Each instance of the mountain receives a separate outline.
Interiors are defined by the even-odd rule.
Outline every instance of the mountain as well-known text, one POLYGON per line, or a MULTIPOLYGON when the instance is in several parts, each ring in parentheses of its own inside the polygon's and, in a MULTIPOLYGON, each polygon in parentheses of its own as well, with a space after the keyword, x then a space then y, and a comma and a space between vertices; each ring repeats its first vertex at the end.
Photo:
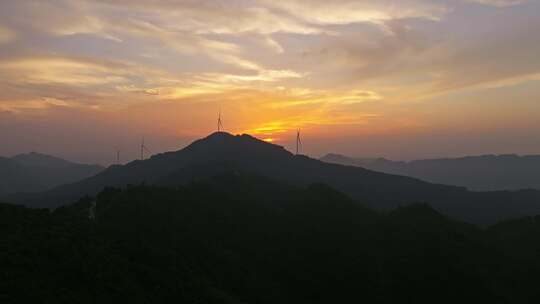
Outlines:
POLYGON ((137 160, 122 166, 112 166, 96 175, 75 183, 61 186, 42 193, 7 197, 5 201, 22 204, 33 207, 44 207, 53 208, 73 202, 85 195, 94 195, 106 187, 123 187, 130 184, 134 185, 144 183, 156 185, 174 186, 225 172, 234 172, 262 176, 293 185, 304 186, 313 183, 321 183, 326 184, 348 195, 359 202, 378 209, 388 209, 419 202, 429 203, 433 208, 447 215, 475 223, 491 223, 505 219, 540 214, 540 192, 531 190, 486 192, 471 192, 464 188, 428 183, 414 178, 385 174, 361 168, 327 163, 301 155, 295 155, 287 151, 282 147, 262 141, 248 135, 240 135, 234 136, 223 132, 219 132, 194 142, 182 150, 155 155, 144 161, 137 160))
POLYGON ((71 162, 51 156, 33 152, 26 154, 21 154, 10 158, 0 157, 0 194, 43 191, 63 184, 75 182, 94 175, 105 169, 102 166, 81 164, 71 162))
POLYGON ((25 184, 31 189, 34 187, 28 180, 24 169, 21 165, 14 161, 8 158, 0 157, 0 193, 7 193, 11 191, 17 192, 20 189, 25 189, 25 184))
POLYGON ((277 303, 311 304, 334 303, 538 303, 540 292, 537 286, 540 275, 539 244, 540 218, 526 218, 483 229, 447 218, 426 205, 412 205, 389 212, 377 212, 324 185, 318 184, 296 187, 258 176, 228 171, 212 177, 172 188, 145 185, 133 186, 122 189, 107 188, 93 198, 84 198, 74 204, 51 211, 0 204, 0 299, 5 303, 223 303, 231 304, 250 303, 272 304, 277 303))
POLYGON ((488 155, 457 158, 417 160, 408 162, 394 161, 381 158, 368 159, 364 158, 353 158, 337 154, 328 154, 320 159, 325 162, 357 166, 372 170, 390 174, 404 175, 435 183, 462 186, 477 191, 486 191, 532 189, 540 189, 540 155, 519 156, 515 155, 488 155))

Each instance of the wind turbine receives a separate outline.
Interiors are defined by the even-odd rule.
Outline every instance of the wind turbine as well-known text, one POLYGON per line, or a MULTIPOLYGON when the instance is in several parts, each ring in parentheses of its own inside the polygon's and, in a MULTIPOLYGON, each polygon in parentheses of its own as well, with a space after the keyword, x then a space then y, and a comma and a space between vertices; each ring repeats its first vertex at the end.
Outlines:
POLYGON ((220 108, 218 116, 217 126, 218 130, 218 132, 221 132, 221 130, 223 127, 221 117, 221 108, 220 108))
POLYGON ((299 153, 299 149, 300 151, 302 147, 302 144, 300 134, 300 129, 297 129, 296 146, 296 155, 300 154, 299 153))
POLYGON ((140 154, 141 160, 144 160, 144 153, 145 151, 151 154, 153 153, 145 146, 145 140, 143 136, 142 142, 140 148, 140 154))
POLYGON ((119 165, 120 163, 120 149, 117 149, 116 152, 116 164, 119 165))

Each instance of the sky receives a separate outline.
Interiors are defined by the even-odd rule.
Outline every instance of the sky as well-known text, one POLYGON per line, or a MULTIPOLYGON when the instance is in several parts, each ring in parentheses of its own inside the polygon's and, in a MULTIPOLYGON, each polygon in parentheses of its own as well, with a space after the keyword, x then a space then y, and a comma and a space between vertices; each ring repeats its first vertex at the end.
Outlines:
POLYGON ((303 153, 315 157, 331 152, 363 157, 384 157, 401 160, 485 154, 540 154, 540 0, 534 0, 334 0, 206 0, 47 0, 35 1, 0 1, 0 155, 7 156, 33 151, 51 154, 81 162, 109 164, 116 160, 116 151, 120 150, 122 163, 137 158, 141 138, 152 153, 180 149, 194 140, 215 131, 220 110, 225 131, 235 134, 247 133, 293 150, 297 129, 301 130, 303 153))

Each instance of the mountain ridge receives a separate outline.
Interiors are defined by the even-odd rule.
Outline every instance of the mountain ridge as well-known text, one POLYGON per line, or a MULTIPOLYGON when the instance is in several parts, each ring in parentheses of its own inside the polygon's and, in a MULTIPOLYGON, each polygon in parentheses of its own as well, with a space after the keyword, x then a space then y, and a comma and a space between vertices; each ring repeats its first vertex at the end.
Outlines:
POLYGON ((105 169, 104 167, 97 165, 82 164, 68 161, 57 157, 35 152, 20 154, 10 157, 0 157, 0 194, 5 194, 21 192, 32 192, 43 191, 64 184, 80 180, 96 174, 105 169))
POLYGON ((326 162, 357 166, 372 170, 390 174, 404 175, 421 179, 429 182, 461 186, 477 191, 487 191, 533 189, 540 190, 540 155, 523 155, 509 154, 495 155, 491 154, 453 158, 426 159, 407 161, 395 161, 382 158, 355 158, 333 153, 329 153, 319 159, 326 162))
POLYGON ((303 186, 315 183, 326 184, 362 203, 380 209, 390 209, 414 203, 428 203, 442 213, 464 220, 477 223, 490 223, 504 219, 540 214, 540 191, 505 191, 481 193, 468 191, 464 187, 449 186, 425 182, 418 179, 403 176, 386 174, 362 168, 327 163, 301 155, 295 155, 280 146, 265 142, 248 135, 233 135, 223 132, 218 132, 196 141, 181 150, 157 154, 145 160, 136 160, 122 166, 113 166, 94 176, 73 184, 61 186, 47 192, 26 196, 16 196, 6 200, 34 207, 46 207, 53 208, 73 202, 85 195, 94 195, 106 187, 123 187, 130 184, 139 184, 143 183, 172 186, 185 183, 192 179, 215 175, 227 170, 235 170, 247 175, 259 175, 290 184, 303 186))

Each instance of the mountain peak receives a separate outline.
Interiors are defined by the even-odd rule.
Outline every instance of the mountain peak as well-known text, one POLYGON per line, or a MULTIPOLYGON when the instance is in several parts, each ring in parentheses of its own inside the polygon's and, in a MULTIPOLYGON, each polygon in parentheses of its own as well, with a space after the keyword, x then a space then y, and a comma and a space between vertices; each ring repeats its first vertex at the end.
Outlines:
POLYGON ((240 134, 234 135, 230 133, 222 131, 212 133, 206 137, 199 140, 197 141, 203 141, 224 140, 245 140, 243 141, 249 140, 257 142, 260 142, 267 143, 253 136, 246 134, 240 134))
POLYGON ((60 158, 40 153, 34 152, 23 154, 19 154, 11 158, 20 163, 30 165, 66 165, 71 163, 60 158))
POLYGON ((209 152, 213 153, 218 152, 224 153, 225 152, 236 153, 240 154, 253 152, 254 153, 259 153, 263 152, 272 153, 285 153, 290 154, 281 146, 269 143, 247 134, 235 135, 225 132, 214 132, 206 137, 195 141, 185 148, 188 150, 193 150, 209 152))
POLYGON ((74 167, 78 166, 83 167, 93 168, 93 171, 100 171, 105 168, 99 165, 86 164, 74 162, 63 159, 59 157, 49 155, 37 152, 30 152, 16 155, 10 158, 11 160, 16 162, 21 165, 35 167, 35 166, 44 167, 55 168, 74 167))
POLYGON ((204 138, 200 139, 203 140, 208 140, 220 138, 232 138, 236 135, 231 134, 227 132, 221 131, 216 131, 218 132, 214 132, 204 138))

